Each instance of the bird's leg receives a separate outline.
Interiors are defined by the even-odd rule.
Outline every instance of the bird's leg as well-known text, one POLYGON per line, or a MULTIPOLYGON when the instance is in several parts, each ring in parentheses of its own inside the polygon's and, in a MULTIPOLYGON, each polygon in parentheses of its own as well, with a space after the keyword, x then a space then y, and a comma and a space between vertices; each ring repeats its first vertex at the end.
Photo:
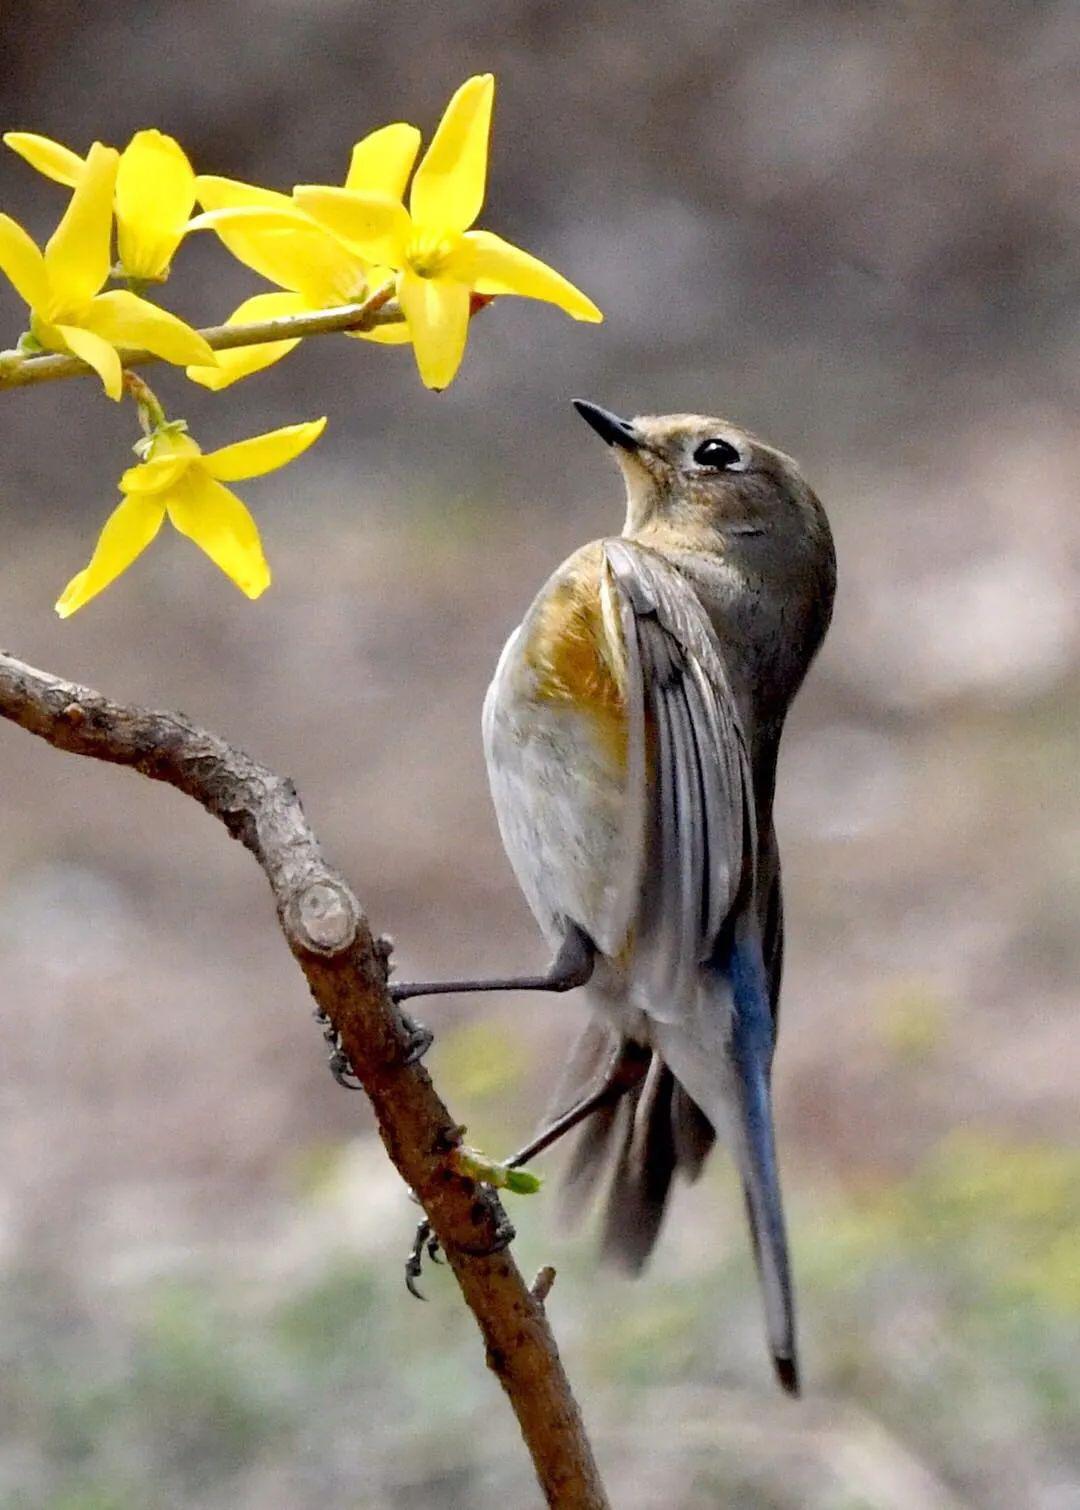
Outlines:
POLYGON ((595 1112, 613 1104, 640 1083, 646 1073, 652 1057, 650 1050, 635 1044, 627 1043, 619 1060, 605 1084, 571 1109, 505 1162, 505 1167, 509 1169, 520 1168, 551 1146, 595 1112))
POLYGON ((392 1000, 397 1004, 416 996, 512 990, 527 990, 564 992, 587 983, 593 972, 596 950, 588 936, 573 923, 569 923, 565 937, 556 957, 546 974, 481 980, 465 980, 415 983, 390 983, 389 990, 392 1000))

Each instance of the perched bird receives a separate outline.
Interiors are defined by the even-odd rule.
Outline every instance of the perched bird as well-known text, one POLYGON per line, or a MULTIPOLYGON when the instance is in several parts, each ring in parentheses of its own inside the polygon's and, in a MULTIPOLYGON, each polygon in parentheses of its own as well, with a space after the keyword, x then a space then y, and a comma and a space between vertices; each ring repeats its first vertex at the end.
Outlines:
POLYGON ((526 899, 557 956, 547 976, 394 987, 397 999, 443 990, 526 988, 560 990, 587 983, 592 1017, 572 1054, 553 1116, 513 1163, 521 1163, 579 1124, 585 1124, 568 1173, 568 1194, 578 1208, 608 1174, 603 1250, 633 1272, 642 1266, 655 1241, 675 1171, 693 1179, 716 1137, 729 1143, 741 1173, 776 1375, 786 1391, 799 1392, 794 1309, 770 1103, 783 939, 780 867, 772 813, 778 746, 786 713, 827 630, 835 587, 835 554, 825 511, 791 459, 725 420, 685 414, 627 420, 580 400, 578 412, 614 450, 627 487, 623 534, 582 546, 546 582, 504 649, 485 701, 482 727, 491 788, 503 842, 526 899))

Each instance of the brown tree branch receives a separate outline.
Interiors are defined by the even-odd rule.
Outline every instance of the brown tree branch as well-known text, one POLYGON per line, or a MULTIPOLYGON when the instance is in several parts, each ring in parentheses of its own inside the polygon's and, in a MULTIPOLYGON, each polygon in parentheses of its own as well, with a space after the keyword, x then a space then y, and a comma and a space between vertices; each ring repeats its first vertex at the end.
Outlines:
POLYGON ((64 751, 129 766, 194 798, 252 852, 268 879, 287 942, 373 1106, 381 1137, 398 1171, 420 1200, 484 1337, 488 1362, 510 1398, 548 1505, 574 1510, 606 1510, 608 1503, 579 1413, 540 1300, 528 1287, 508 1250, 492 1253, 504 1215, 493 1192, 456 1172, 451 1156, 461 1134, 421 1064, 409 1063, 410 1031, 386 992, 386 950, 375 942, 356 898, 343 877, 325 862, 292 783, 178 714, 116 705, 90 689, 62 681, 0 652, 0 715, 64 751))

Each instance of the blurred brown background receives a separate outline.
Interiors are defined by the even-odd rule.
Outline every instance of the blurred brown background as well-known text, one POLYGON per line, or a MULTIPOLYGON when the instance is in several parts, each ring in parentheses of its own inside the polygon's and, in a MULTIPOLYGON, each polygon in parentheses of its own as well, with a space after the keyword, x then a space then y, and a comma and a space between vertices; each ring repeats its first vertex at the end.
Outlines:
MULTIPOLYGON (((676 1207, 652 1269, 634 1286, 595 1271, 591 1240, 555 1231, 549 1196, 513 1203, 522 1265, 559 1267, 550 1311, 618 1506, 839 1510, 1080 1506, 1080 1216, 1075 989, 1080 954, 1078 281, 1080 19, 1074 3, 538 3, 86 4, 45 0, 2 17, 4 126, 51 133, 78 149, 154 124, 178 136, 199 168, 276 185, 340 179, 352 141, 392 118, 432 129, 451 90, 470 73, 492 68, 499 83, 486 225, 545 257, 598 299, 608 320, 594 329, 527 302, 504 301, 478 320, 462 375, 441 398, 420 389, 408 353, 327 340, 216 398, 159 369, 159 393, 208 446, 326 411, 328 435, 295 469, 247 486, 277 578, 251 606, 181 538, 164 534, 128 577, 64 626, 50 607, 110 508, 136 425, 88 382, 4 397, 0 642, 27 659, 121 697, 181 708, 295 777, 327 849, 352 877, 376 927, 394 934, 403 975, 537 967, 545 955, 499 847, 481 763, 478 707, 502 640, 549 569, 579 541, 620 527, 620 490, 608 457, 568 408, 579 394, 628 412, 691 408, 732 416, 799 456, 831 512, 842 570, 836 625, 792 719, 779 784, 791 940, 777 1090, 808 1379, 803 1404, 777 1397, 769 1380, 740 1204, 722 1158, 676 1207)), ((336 1089, 257 868, 187 801, 125 773, 70 759, 0 726, 0 1505, 49 1509, 525 1506, 536 1500, 516 1433, 450 1282, 435 1270, 419 1307, 400 1282, 415 1213, 373 1138, 363 1102, 336 1089)), ((429 1064, 475 1141, 499 1154, 521 1143, 551 1087, 580 1002, 425 1003, 437 1039, 429 1064)), ((220 318, 258 283, 206 237, 182 251, 168 301, 199 324, 220 318)), ((0 205, 44 236, 64 195, 5 152, 0 205)), ((15 342, 23 310, 5 287, 1 345, 15 342)))

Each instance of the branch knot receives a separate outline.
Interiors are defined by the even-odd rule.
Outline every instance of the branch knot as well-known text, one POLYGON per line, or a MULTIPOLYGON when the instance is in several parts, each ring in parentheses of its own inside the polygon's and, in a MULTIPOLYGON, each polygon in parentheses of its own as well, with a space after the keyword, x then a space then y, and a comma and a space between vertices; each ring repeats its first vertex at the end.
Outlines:
POLYGON ((343 951, 353 943, 359 922, 357 906, 350 892, 339 883, 326 877, 305 886, 290 897, 284 910, 284 921, 291 940, 304 949, 320 955, 332 955, 343 951))

